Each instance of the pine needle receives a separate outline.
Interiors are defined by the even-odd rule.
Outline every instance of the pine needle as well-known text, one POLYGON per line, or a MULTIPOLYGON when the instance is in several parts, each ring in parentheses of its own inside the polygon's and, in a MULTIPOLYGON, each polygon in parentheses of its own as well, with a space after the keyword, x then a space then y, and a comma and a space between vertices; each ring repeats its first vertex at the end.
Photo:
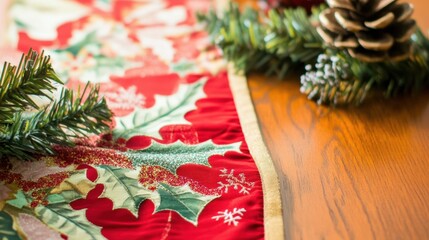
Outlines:
MULTIPOLYGON (((308 18, 306 10, 302 8, 294 9, 285 9, 284 11, 270 10, 267 16, 249 8, 241 13, 237 4, 231 3, 229 9, 224 12, 219 18, 213 10, 205 15, 200 13, 198 16, 199 21, 206 24, 206 28, 214 42, 221 48, 226 59, 235 63, 237 70, 248 72, 262 72, 268 75, 276 75, 281 78, 293 70, 300 69, 303 64, 314 63, 318 55, 323 52, 322 40, 313 26, 312 19, 308 18)), ((320 11, 318 8, 313 11, 320 11)))
POLYGON ((419 29, 413 36, 411 42, 414 49, 409 59, 398 62, 387 61, 378 63, 365 63, 351 57, 346 51, 332 48, 324 44, 316 29, 319 14, 327 5, 322 5, 314 9, 309 17, 303 8, 278 10, 272 9, 267 14, 250 9, 241 12, 236 4, 232 3, 219 17, 214 11, 198 15, 199 21, 206 24, 206 28, 214 42, 223 52, 226 59, 234 63, 238 71, 264 73, 268 75, 277 75, 281 80, 287 74, 295 70, 304 72, 306 65, 307 71, 301 78, 301 91, 320 104, 361 104, 372 93, 382 93, 386 97, 391 97, 406 93, 415 93, 429 86, 429 41, 419 29), (341 74, 326 73, 324 67, 329 68, 333 63, 329 60, 325 62, 316 62, 321 55, 329 59, 340 59, 342 69, 337 71, 350 73, 344 79, 341 74))
POLYGON ((99 87, 87 84, 82 92, 75 93, 71 90, 62 89, 59 99, 52 99, 51 94, 56 88, 53 83, 62 83, 57 76, 51 66, 49 58, 30 50, 28 54, 23 56, 18 67, 6 63, 2 73, 0 95, 0 157, 15 157, 21 159, 31 159, 36 155, 55 154, 52 145, 56 144, 68 146, 74 146, 74 138, 85 136, 89 134, 98 134, 108 130, 112 115, 104 99, 99 97, 99 87), (45 106, 39 106, 31 99, 35 96, 45 97, 54 101, 50 104, 45 106), (30 107, 34 111, 27 111, 30 107))

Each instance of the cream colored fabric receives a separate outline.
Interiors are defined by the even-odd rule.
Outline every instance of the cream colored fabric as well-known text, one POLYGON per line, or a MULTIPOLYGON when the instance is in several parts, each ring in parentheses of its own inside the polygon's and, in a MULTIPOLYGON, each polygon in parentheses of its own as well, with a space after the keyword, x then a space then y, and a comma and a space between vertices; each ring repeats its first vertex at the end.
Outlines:
POLYGON ((284 232, 280 192, 280 187, 278 177, 272 160, 265 145, 260 131, 252 102, 250 97, 250 93, 247 85, 247 81, 244 75, 237 74, 232 64, 231 63, 228 69, 229 82, 233 95, 243 132, 251 154, 255 161, 261 176, 264 198, 264 219, 265 239, 270 240, 278 240, 284 238, 284 232))

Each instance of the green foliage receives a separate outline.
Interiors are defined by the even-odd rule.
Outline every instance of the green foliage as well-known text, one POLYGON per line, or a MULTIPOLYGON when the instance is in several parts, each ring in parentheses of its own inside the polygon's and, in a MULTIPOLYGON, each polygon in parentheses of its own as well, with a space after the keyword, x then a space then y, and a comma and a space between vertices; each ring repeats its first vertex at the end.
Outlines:
POLYGON ((44 56, 30 50, 28 54, 23 56, 18 67, 9 64, 5 64, 0 82, 0 157, 13 156, 22 159, 30 159, 37 154, 54 154, 51 144, 74 146, 73 138, 91 133, 96 134, 109 130, 108 124, 112 115, 106 104, 105 100, 98 96, 99 86, 91 87, 88 83, 82 91, 78 90, 77 94, 67 89, 62 90, 59 99, 53 99, 52 94, 56 89, 52 82, 61 83, 51 66, 49 57, 44 56), (38 97, 44 97, 53 101, 46 106, 39 106, 34 99, 38 97))
MULTIPOLYGON (((306 93, 310 99, 317 99, 318 104, 325 103, 330 103, 334 104, 355 101, 364 97, 363 92, 357 92, 360 94, 354 94, 356 93, 352 90, 358 87, 362 89, 360 85, 362 82, 353 77, 353 73, 347 56, 339 54, 333 54, 329 52, 325 54, 320 54, 314 67, 309 64, 304 68, 308 71, 301 77, 301 92, 306 93)), ((373 81, 370 81, 366 87, 370 88, 373 81)))
POLYGON ((356 71, 355 75, 361 79, 367 77, 374 80, 377 87, 383 90, 385 96, 388 97, 396 96, 403 93, 415 93, 429 85, 429 39, 418 29, 411 39, 413 47, 413 52, 410 58, 406 60, 398 62, 384 62, 373 64, 364 64, 360 71, 356 71))
POLYGON ((18 232, 13 228, 13 219, 8 213, 4 211, 0 211, 0 239, 5 240, 17 240, 21 239, 19 236, 18 232))
POLYGON ((169 144, 160 144, 153 140, 152 143, 148 148, 141 150, 124 152, 123 154, 132 161, 134 166, 140 166, 144 165, 155 166, 160 166, 174 174, 176 174, 178 168, 186 164, 196 164, 209 166, 209 157, 213 155, 223 155, 228 151, 239 151, 240 143, 227 144, 221 145, 215 144, 210 140, 202 143, 190 145, 179 141, 169 144))
POLYGON ((199 193, 192 190, 189 185, 179 186, 171 186, 167 184, 159 183, 158 190, 159 196, 159 202, 155 202, 156 207, 155 212, 159 212, 165 210, 169 210, 177 212, 180 215, 187 221, 197 226, 198 222, 198 218, 201 213, 208 204, 212 201, 218 197, 218 196, 203 195, 199 193))
MULTIPOLYGON (((231 3, 230 8, 223 13, 220 18, 213 10, 206 15, 200 14, 198 16, 199 21, 206 23, 208 32, 215 42, 223 51, 224 56, 230 61, 234 62, 237 68, 246 72, 255 71, 263 72, 269 75, 274 74, 283 77, 292 70, 300 68, 303 63, 312 63, 323 50, 322 40, 313 26, 312 19, 308 18, 306 11, 302 8, 294 9, 286 9, 280 12, 276 10, 270 10, 268 15, 263 15, 252 9, 247 9, 242 13, 236 4, 231 3)), ((313 11, 320 11, 318 8, 313 11)))
POLYGON ((151 190, 144 186, 140 182, 140 169, 129 169, 103 165, 105 166, 96 167, 98 175, 97 184, 104 184, 105 187, 101 197, 109 198, 113 203, 113 209, 127 209, 137 217, 140 205, 143 201, 148 200, 152 201, 155 206, 155 212, 166 211, 174 211, 183 217, 183 219, 197 226, 199 216, 205 207, 213 200, 220 196, 214 195, 204 195, 192 190, 188 184, 180 186, 173 186, 166 183, 158 182, 156 189, 151 190))
POLYGON ((70 236, 78 236, 83 239, 103 239, 101 232, 101 228, 93 224, 89 221, 87 219, 85 210, 76 210, 71 207, 67 197, 60 198, 62 194, 57 194, 55 202, 50 202, 47 206, 42 205, 38 205, 34 210, 35 216, 51 228, 64 234, 70 236))
POLYGON ((29 51, 28 55, 23 55, 18 66, 15 66, 9 63, 4 63, 4 65, 0 80, 0 124, 10 124, 14 114, 27 108, 27 107, 38 108, 37 104, 32 100, 31 96, 38 96, 50 98, 50 93, 56 89, 51 82, 61 83, 51 66, 50 62, 50 58, 40 55, 33 51, 29 51))
POLYGON ((202 90, 207 80, 208 79, 198 81, 192 84, 180 84, 176 93, 169 96, 158 96, 155 105, 150 108, 143 109, 138 107, 134 110, 134 112, 126 116, 116 118, 117 124, 113 132, 114 138, 123 138, 127 139, 140 134, 144 132, 146 136, 150 136, 156 138, 161 138, 159 131, 163 126, 174 124, 186 124, 190 123, 184 117, 187 112, 195 109, 196 103, 201 98, 205 97, 205 93, 202 90))
POLYGON ((386 97, 390 97, 405 93, 413 93, 423 89, 429 85, 429 41, 419 29, 413 36, 411 40, 413 51, 409 59, 398 62, 388 61, 377 63, 365 63, 351 57, 347 52, 340 49, 334 49, 324 44, 316 30, 319 14, 326 6, 322 5, 318 8, 314 8, 311 16, 308 16, 304 10, 300 8, 295 9, 271 10, 266 14, 248 9, 241 13, 236 4, 232 4, 220 17, 213 12, 198 16, 200 21, 206 23, 207 29, 214 41, 222 50, 225 57, 236 65, 237 70, 243 70, 247 73, 254 72, 260 72, 268 74, 275 74, 281 79, 291 70, 304 70, 304 65, 307 72, 301 78, 301 91, 320 104, 361 104, 371 93, 382 93, 386 97), (332 59, 338 60, 335 72, 325 72, 333 67, 332 59), (327 62, 316 62, 320 54, 327 62))
POLYGON ((301 76, 301 92, 306 93, 310 99, 316 99, 318 103, 333 104, 361 104, 367 97, 373 93, 381 93, 387 98, 396 96, 402 94, 415 93, 429 86, 429 41, 419 29, 413 36, 412 41, 414 48, 412 55, 409 59, 403 61, 397 62, 388 61, 375 63, 365 63, 353 58, 344 51, 327 49, 325 53, 320 55, 318 61, 314 67, 306 66, 307 72, 301 76), (335 64, 331 59, 335 59, 335 64), (334 67, 336 71, 331 71, 334 67))
POLYGON ((111 166, 104 165, 102 166, 96 167, 97 172, 99 176, 96 183, 100 184, 104 184, 105 188, 103 192, 102 197, 108 198, 112 200, 113 206, 114 209, 123 208, 127 209, 137 217, 139 209, 141 203, 147 199, 150 199, 151 195, 151 191, 145 189, 140 183, 138 179, 138 173, 132 174, 133 170, 111 166))

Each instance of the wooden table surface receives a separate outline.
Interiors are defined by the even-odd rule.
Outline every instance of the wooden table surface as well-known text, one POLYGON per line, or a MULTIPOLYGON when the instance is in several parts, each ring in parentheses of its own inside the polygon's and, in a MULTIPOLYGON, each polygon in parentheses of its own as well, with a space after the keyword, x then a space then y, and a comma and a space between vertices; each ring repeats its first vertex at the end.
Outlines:
MULTIPOLYGON (((361 106, 344 109, 319 106, 300 93, 298 76, 290 76, 284 81, 258 76, 250 76, 248 80, 263 136, 280 175, 286 239, 429 239, 429 90, 416 97, 405 97, 392 100, 381 99, 367 103, 361 106)), ((416 8, 414 17, 423 29, 429 29, 429 16, 425 16, 425 10, 429 9, 429 0, 412 0, 416 8)))

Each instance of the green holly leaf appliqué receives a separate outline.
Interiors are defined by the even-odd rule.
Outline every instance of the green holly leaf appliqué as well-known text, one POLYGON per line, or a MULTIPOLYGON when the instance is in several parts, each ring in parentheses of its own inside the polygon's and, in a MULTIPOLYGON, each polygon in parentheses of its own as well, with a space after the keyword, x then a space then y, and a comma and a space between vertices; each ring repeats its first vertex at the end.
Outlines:
POLYGON ((155 105, 149 109, 136 108, 136 110, 130 114, 124 117, 116 117, 117 125, 113 132, 114 136, 117 138, 121 137, 122 138, 128 139, 134 136, 141 135, 150 136, 156 138, 161 138, 159 131, 161 128, 167 125, 190 124, 185 118, 185 114, 195 109, 196 108, 195 103, 206 96, 203 90, 203 88, 208 79, 203 78, 192 84, 180 84, 176 93, 169 96, 155 96, 155 105))
POLYGON ((188 185, 174 187, 164 183, 159 183, 157 189, 153 191, 146 188, 139 183, 139 174, 140 170, 127 169, 107 166, 96 167, 99 177, 96 182, 104 184, 105 188, 101 197, 109 198, 113 201, 114 209, 123 208, 127 209, 137 217, 140 204, 146 200, 151 200, 156 206, 156 212, 167 210, 171 210, 180 214, 184 219, 193 224, 197 225, 199 215, 206 205, 219 196, 213 195, 203 195, 193 191, 188 185))
POLYGON ((170 144, 161 144, 155 141, 146 149, 135 151, 130 151, 123 153, 127 157, 132 160, 134 166, 138 167, 143 165, 158 166, 162 167, 175 174, 178 168, 183 165, 189 163, 210 166, 208 160, 211 155, 223 155, 228 151, 234 151, 239 152, 241 142, 231 144, 219 145, 212 142, 212 140, 207 141, 202 143, 190 145, 184 143, 180 141, 170 144))
POLYGON ((17 240, 21 239, 18 234, 18 233, 13 227, 13 219, 9 214, 4 211, 0 211, 0 239, 9 240, 17 240))
POLYGON ((205 207, 209 203, 213 200, 219 196, 208 196, 200 194, 195 192, 187 185, 176 187, 170 186, 166 184, 160 183, 158 188, 158 192, 160 196, 159 202, 155 202, 156 208, 156 212, 164 210, 168 210, 175 211, 185 219, 195 225, 197 225, 197 221, 200 214, 205 207))
POLYGON ((149 198, 153 198, 153 192, 148 190, 141 185, 138 180, 139 170, 135 170, 110 166, 101 166, 96 168, 99 176, 96 182, 104 184, 105 189, 104 190, 102 196, 111 199, 114 205, 114 209, 121 208, 125 208, 132 212, 137 217, 139 207, 141 203, 145 200, 149 198))
MULTIPOLYGON (((37 215, 37 217, 47 225, 56 230, 64 234, 71 236, 78 236, 82 239, 105 239, 101 234, 101 229, 87 220, 85 213, 85 210, 76 210, 72 209, 68 201, 64 200, 51 203, 46 206, 40 205, 35 208, 35 212, 37 215)), ((56 197, 58 200, 58 195, 56 197)))
POLYGON ((77 236, 82 239, 104 239, 101 233, 101 228, 88 221, 85 214, 85 210, 75 210, 70 206, 70 202, 83 197, 96 185, 86 178, 86 170, 78 170, 65 180, 57 187, 53 189, 47 197, 48 203, 46 206, 42 205, 38 205, 34 210, 37 217, 39 219, 51 228, 57 231, 70 236, 77 237, 77 236))
POLYGON ((28 206, 31 200, 31 198, 25 194, 22 190, 18 190, 14 195, 14 199, 9 200, 5 203, 19 209, 21 209, 26 206, 28 206))

